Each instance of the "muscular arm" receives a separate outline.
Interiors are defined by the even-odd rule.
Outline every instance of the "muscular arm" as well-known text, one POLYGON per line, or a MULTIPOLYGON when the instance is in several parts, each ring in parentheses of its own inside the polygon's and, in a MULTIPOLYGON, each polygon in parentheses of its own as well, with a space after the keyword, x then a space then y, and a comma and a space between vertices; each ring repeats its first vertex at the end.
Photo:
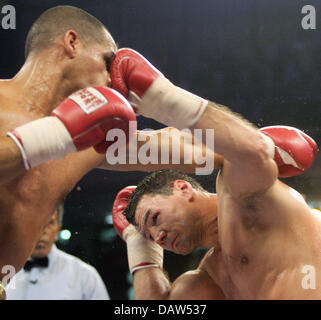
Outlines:
POLYGON ((213 128, 215 131, 215 151, 224 157, 223 172, 223 179, 231 194, 237 198, 245 198, 254 193, 268 189, 274 182, 277 178, 277 167, 271 155, 270 151, 275 149, 268 144, 263 135, 258 132, 255 127, 239 116, 234 114, 225 107, 218 105, 214 103, 210 103, 203 115, 196 125, 196 128, 213 128))
POLYGON ((234 197, 241 198, 266 189, 273 184, 277 176, 277 168, 270 155, 274 149, 271 145, 271 141, 262 135, 244 120, 214 103, 209 103, 200 97, 174 85, 139 53, 129 48, 119 49, 111 67, 111 73, 113 80, 113 88, 119 91, 135 105, 141 115, 151 118, 169 126, 173 126, 179 129, 188 128, 196 124, 195 128, 203 129, 203 142, 206 136, 206 129, 215 129, 215 152, 225 157, 223 173, 224 179, 229 182, 225 184, 230 188, 230 192, 234 197), (271 151, 269 155, 266 141, 269 141, 271 151), (127 67, 129 60, 131 65, 127 67))
POLYGON ((136 139, 137 141, 137 149, 127 146, 126 153, 126 164, 109 164, 104 157, 104 160, 98 167, 102 169, 122 171, 143 171, 147 172, 169 168, 188 173, 195 173, 196 170, 202 168, 204 173, 210 174, 212 170, 221 166, 223 162, 223 157, 213 152, 211 148, 205 145, 206 137, 204 137, 201 143, 194 138, 192 134, 180 131, 175 128, 169 127, 164 129, 149 131, 137 131, 136 139), (154 151, 154 155, 148 158, 151 160, 147 164, 143 162, 143 157, 146 153, 147 148, 154 151), (137 156, 137 164, 129 164, 129 154, 137 156), (167 163, 163 160, 167 158, 167 163), (168 152, 168 157, 165 156, 168 152))
POLYGON ((0 137, 0 186, 6 183, 25 172, 25 170, 21 154, 16 144, 8 137, 0 137))
MULTIPOLYGON (((130 152, 128 145, 126 150, 127 156, 127 164, 107 164, 105 155, 96 153, 93 149, 83 152, 86 159, 82 159, 91 167, 88 170, 94 166, 102 169, 118 171, 144 171, 148 172, 168 168, 172 168, 189 173, 195 173, 196 168, 204 168, 206 165, 209 170, 220 167, 223 162, 223 157, 215 153, 209 148, 198 142, 194 143, 192 135, 187 133, 182 133, 178 130, 174 128, 166 128, 161 130, 149 131, 141 131, 136 133, 145 141, 137 141, 137 147, 134 151, 138 153, 145 144, 149 141, 149 146, 153 149, 157 149, 155 164, 145 164, 138 161, 137 164, 129 164, 128 157, 130 152), (169 159, 167 164, 161 163, 161 155, 162 148, 168 149, 169 159), (176 164, 173 160, 173 150, 176 155, 176 164), (190 159, 189 163, 184 163, 184 159, 190 159), (184 157, 184 152, 188 156, 184 157)), ((0 185, 7 183, 12 179, 24 173, 25 170, 21 154, 17 146, 10 137, 0 137, 0 185)))
POLYGON ((134 292, 136 300, 145 299, 170 300, 220 300, 225 299, 223 292, 221 290, 213 281, 204 270, 198 269, 184 273, 171 284, 165 275, 163 271, 158 268, 149 268, 136 271, 134 275, 134 292))

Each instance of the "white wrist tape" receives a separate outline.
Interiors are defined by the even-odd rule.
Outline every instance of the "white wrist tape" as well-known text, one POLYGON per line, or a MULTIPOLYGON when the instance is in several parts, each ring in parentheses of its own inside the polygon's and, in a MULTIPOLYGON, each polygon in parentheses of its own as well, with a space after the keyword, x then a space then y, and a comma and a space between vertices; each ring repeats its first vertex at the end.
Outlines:
POLYGON ((146 239, 139 233, 133 225, 129 225, 123 232, 122 236, 127 244, 127 250, 129 269, 132 274, 136 271, 143 268, 155 267, 162 268, 163 266, 163 249, 156 243, 146 239))
POLYGON ((77 152, 76 148, 68 131, 60 120, 56 117, 45 117, 28 123, 15 129, 7 134, 10 138, 12 138, 19 148, 23 158, 25 167, 27 170, 47 161, 63 158, 68 153, 77 152))
POLYGON ((129 100, 133 106, 138 109, 139 114, 156 120, 169 126, 173 126, 179 129, 189 128, 196 124, 204 112, 208 103, 208 101, 183 89, 173 85, 169 80, 162 76, 159 76, 153 83, 141 99, 134 93, 130 91, 129 96, 129 100))

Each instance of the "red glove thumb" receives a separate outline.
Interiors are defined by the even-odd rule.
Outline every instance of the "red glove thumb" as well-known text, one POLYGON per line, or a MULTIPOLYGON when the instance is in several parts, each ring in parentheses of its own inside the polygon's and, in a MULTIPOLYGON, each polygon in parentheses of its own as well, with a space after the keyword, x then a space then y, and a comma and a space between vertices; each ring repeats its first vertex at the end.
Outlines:
POLYGON ((127 187, 122 189, 117 195, 113 204, 112 211, 113 224, 118 233, 121 237, 123 232, 127 227, 130 223, 127 220, 124 214, 124 210, 125 210, 129 201, 131 195, 136 188, 136 186, 129 186, 127 187))
POLYGON ((274 159, 278 165, 279 171, 279 177, 290 177, 299 175, 306 171, 312 164, 318 151, 318 146, 314 140, 306 134, 297 128, 286 126, 271 126, 259 129, 259 131, 270 137, 276 146, 274 159))

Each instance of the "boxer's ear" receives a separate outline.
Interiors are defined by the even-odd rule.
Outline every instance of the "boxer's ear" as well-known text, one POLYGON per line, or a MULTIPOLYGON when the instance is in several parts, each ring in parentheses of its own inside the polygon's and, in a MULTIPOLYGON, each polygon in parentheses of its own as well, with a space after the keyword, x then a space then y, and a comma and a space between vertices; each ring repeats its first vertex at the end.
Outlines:
POLYGON ((69 30, 65 32, 63 40, 63 43, 65 51, 70 58, 74 58, 76 54, 80 43, 78 35, 76 31, 72 30, 69 30))
POLYGON ((191 200, 193 199, 193 195, 194 193, 193 188, 190 183, 184 180, 175 180, 173 184, 173 193, 180 193, 189 200, 191 200))

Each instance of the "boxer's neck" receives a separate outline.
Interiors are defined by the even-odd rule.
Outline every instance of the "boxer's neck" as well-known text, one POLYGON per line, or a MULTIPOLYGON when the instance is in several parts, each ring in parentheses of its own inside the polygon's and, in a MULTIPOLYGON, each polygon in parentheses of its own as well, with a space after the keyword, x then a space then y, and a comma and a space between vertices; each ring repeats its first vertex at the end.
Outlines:
POLYGON ((50 115, 51 111, 65 99, 70 94, 76 89, 63 84, 66 80, 63 73, 62 62, 57 55, 57 51, 51 52, 47 50, 28 59, 12 81, 13 85, 18 91, 21 98, 19 102, 30 112, 43 116, 50 115))
POLYGON ((197 205, 199 209, 200 219, 202 222, 202 231, 200 235, 200 242, 201 246, 208 247, 212 247, 218 244, 218 236, 217 201, 217 195, 210 193, 200 193, 198 196, 197 205))

